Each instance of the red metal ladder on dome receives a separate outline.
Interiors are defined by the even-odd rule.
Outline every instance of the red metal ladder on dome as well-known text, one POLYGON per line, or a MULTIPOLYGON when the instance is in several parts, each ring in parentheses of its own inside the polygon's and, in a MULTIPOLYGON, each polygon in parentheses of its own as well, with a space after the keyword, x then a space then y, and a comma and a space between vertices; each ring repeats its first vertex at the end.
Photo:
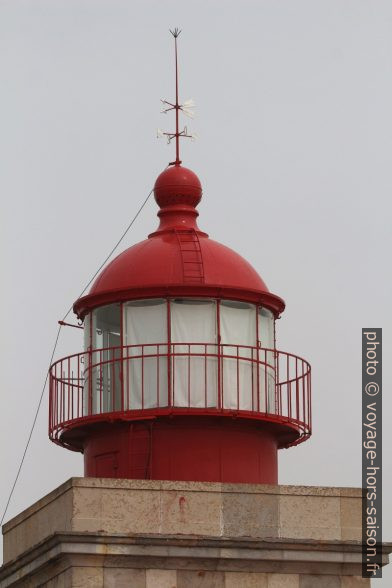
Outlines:
POLYGON ((186 283, 204 283, 204 268, 200 242, 197 234, 194 229, 176 229, 175 231, 179 244, 181 254, 183 270, 183 278, 186 283))

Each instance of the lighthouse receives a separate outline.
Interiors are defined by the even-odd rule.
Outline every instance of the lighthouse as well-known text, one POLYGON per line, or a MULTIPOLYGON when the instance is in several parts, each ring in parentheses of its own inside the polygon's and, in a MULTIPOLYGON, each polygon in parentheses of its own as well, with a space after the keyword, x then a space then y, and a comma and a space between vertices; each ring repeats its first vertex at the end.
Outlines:
MULTIPOLYGON (((87 295, 77 299, 73 307, 84 335, 84 348, 54 362, 49 371, 49 438, 59 446, 84 454, 84 477, 71 478, 4 525, 4 564, 0 569, 0 587, 181 588, 370 588, 370 578, 362 578, 362 489, 278 485, 278 451, 306 441, 311 435, 311 367, 305 359, 280 349, 275 327, 286 306, 278 295, 271 293, 255 268, 233 250, 213 240, 198 223, 198 204, 204 196, 201 179, 180 161, 180 142, 195 135, 182 126, 182 115, 191 115, 192 101, 180 102, 177 50, 179 31, 174 29, 175 101, 163 101, 163 111, 175 114, 175 131, 157 133, 175 147, 175 156, 156 179, 153 190, 159 221, 145 240, 126 249, 100 272, 87 295)), ((391 544, 382 544, 378 565, 387 565, 391 544)))
POLYGON ((64 447, 84 453, 85 476, 139 479, 277 484, 278 479, 277 450, 304 442, 311 435, 311 369, 306 360, 277 348, 274 324, 285 308, 282 298, 270 292, 257 271, 232 249, 213 240, 199 227, 197 207, 202 197, 202 185, 197 175, 181 163, 180 140, 193 136, 186 127, 180 131, 180 116, 190 113, 188 101, 184 104, 179 101, 177 42, 179 31, 175 29, 175 102, 163 101, 164 112, 173 111, 176 119, 175 133, 159 133, 175 144, 175 158, 155 180, 154 195, 158 208, 159 225, 146 239, 124 251, 100 273, 88 294, 75 302, 74 311, 84 326, 84 351, 55 362, 50 371, 50 438, 64 447))

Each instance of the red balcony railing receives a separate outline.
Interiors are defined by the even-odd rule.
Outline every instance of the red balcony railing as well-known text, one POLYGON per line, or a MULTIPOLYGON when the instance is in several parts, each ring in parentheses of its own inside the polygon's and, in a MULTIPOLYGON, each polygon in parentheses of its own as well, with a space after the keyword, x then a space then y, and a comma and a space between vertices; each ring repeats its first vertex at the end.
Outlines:
POLYGON ((311 369, 309 363, 302 358, 277 350, 238 345, 199 343, 155 344, 133 345, 87 351, 58 360, 51 366, 49 374, 49 436, 53 441, 71 448, 62 435, 71 429, 95 422, 142 418, 147 415, 184 414, 207 414, 234 415, 283 424, 290 427, 296 433, 287 446, 296 444, 308 438, 311 433, 311 369))

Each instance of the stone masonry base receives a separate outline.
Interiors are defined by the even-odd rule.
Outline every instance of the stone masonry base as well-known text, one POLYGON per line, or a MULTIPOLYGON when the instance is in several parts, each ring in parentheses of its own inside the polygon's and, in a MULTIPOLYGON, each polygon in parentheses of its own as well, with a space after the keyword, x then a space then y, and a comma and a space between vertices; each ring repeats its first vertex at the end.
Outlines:
MULTIPOLYGON (((0 587, 93 588, 370 588, 370 580, 361 578, 361 489, 338 488, 151 481, 85 478, 72 478, 4 525, 4 564, 0 571, 0 587)), ((384 565, 387 561, 391 545, 384 544, 384 565)))

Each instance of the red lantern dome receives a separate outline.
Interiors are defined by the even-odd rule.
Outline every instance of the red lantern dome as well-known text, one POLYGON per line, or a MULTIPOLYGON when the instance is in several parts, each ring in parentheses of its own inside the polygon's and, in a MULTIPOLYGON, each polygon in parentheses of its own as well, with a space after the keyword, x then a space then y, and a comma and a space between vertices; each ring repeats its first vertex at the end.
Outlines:
POLYGON ((178 113, 187 109, 178 103, 178 89, 176 85, 176 103, 163 102, 176 112, 176 133, 162 133, 176 140, 176 159, 156 180, 154 194, 159 207, 160 226, 144 240, 121 253, 99 275, 88 294, 75 302, 74 311, 84 322, 85 351, 57 361, 50 368, 49 434, 53 441, 72 450, 84 452, 86 476, 256 483, 277 483, 277 450, 306 440, 311 433, 310 366, 304 359, 276 349, 275 320, 285 308, 282 299, 269 292, 263 280, 249 263, 231 249, 214 241, 197 227, 197 207, 202 195, 201 182, 192 171, 182 166, 179 157, 179 138, 191 136, 186 129, 179 131, 178 113))
POLYGON ((270 293, 264 282, 252 266, 243 258, 231 249, 209 238, 207 234, 199 230, 196 221, 198 214, 195 207, 201 199, 202 188, 198 177, 189 169, 178 165, 168 168, 158 176, 154 190, 155 198, 161 208, 158 214, 161 222, 157 231, 149 235, 149 238, 129 248, 112 261, 100 274, 93 285, 89 294, 75 303, 75 311, 81 319, 92 308, 104 304, 137 298, 141 296, 149 297, 171 295, 224 296, 250 302, 263 303, 277 315, 284 310, 284 303, 282 299, 270 293))

